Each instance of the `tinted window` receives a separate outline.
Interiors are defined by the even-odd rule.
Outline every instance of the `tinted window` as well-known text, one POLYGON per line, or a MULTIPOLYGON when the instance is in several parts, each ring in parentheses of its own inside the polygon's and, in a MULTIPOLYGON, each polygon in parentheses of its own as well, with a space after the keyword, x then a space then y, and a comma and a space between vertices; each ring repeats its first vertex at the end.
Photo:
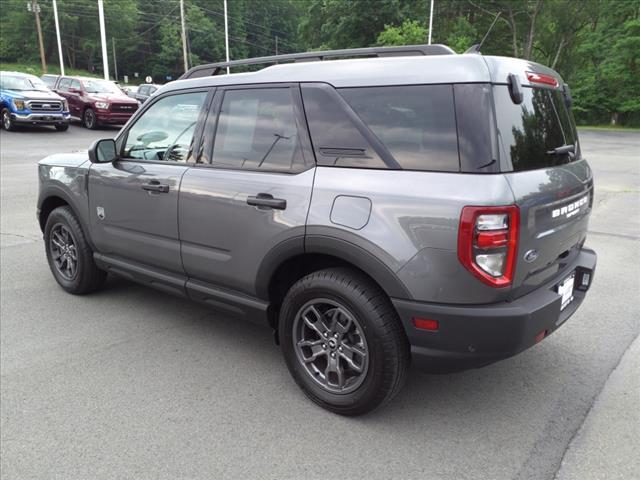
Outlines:
POLYGON ((421 86, 376 87, 340 89, 340 93, 364 122, 383 143, 403 169, 443 171, 459 171, 458 147, 453 95, 453 87, 449 85, 423 85, 421 86))
POLYGON ((318 165, 346 167, 375 168, 387 168, 386 164, 380 157, 349 115, 348 105, 340 105, 345 102, 329 85, 303 85, 302 89, 305 111, 307 118, 318 165))
POLYGON ((521 105, 512 103, 507 86, 494 86, 494 95, 499 137, 501 141, 501 152, 507 160, 507 168, 511 167, 515 171, 527 170, 550 167, 567 163, 579 157, 579 151, 573 117, 565 105, 563 93, 559 91, 545 88, 523 87, 524 99, 521 105), (564 145, 575 145, 576 155, 568 153, 560 154, 546 153, 564 145))
POLYGON ((454 84, 454 91, 461 171, 472 173, 491 173, 500 171, 497 149, 494 117, 492 105, 491 84, 454 84))
POLYGON ((290 88, 263 88, 265 89, 227 90, 224 94, 215 137, 212 164, 224 168, 240 168, 257 170, 282 171, 286 172, 302 168, 304 164, 295 116, 292 94, 290 88))
POLYGON ((142 114, 128 131, 123 157, 151 160, 159 160, 179 162, 186 162, 190 157, 195 128, 204 101, 206 96, 206 92, 195 92, 197 93, 179 94, 161 98, 142 114))

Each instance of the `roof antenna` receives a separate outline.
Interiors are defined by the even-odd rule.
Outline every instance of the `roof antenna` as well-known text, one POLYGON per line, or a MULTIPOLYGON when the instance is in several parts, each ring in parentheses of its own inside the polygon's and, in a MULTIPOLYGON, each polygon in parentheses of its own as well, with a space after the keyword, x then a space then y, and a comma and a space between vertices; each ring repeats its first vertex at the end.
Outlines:
POLYGON ((475 44, 468 49, 468 50, 463 53, 467 54, 481 54, 480 50, 486 39, 496 23, 502 12, 498 12, 489 28, 479 44, 475 44))

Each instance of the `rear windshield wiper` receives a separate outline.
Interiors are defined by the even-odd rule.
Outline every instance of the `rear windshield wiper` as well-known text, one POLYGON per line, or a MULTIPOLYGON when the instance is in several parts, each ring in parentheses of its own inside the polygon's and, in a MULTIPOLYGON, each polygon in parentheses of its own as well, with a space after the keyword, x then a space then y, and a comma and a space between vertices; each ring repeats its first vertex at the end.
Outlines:
POLYGON ((574 156, 575 154, 575 145, 571 144, 569 145, 565 145, 546 151, 547 156, 548 155, 562 155, 567 154, 570 156, 574 156))

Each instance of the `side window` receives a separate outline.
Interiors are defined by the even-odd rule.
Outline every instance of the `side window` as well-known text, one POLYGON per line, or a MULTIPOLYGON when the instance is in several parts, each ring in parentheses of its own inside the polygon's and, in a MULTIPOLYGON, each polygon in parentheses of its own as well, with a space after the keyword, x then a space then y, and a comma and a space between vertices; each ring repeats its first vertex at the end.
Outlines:
POLYGON ((146 86, 140 86, 138 92, 141 95, 146 95, 148 87, 146 86))
POLYGON ((79 81, 77 80, 71 80, 70 88, 77 89, 77 90, 81 90, 81 85, 79 81))
POLYGON ((285 172, 301 171, 304 167, 304 160, 295 115, 292 93, 290 88, 263 88, 259 89, 225 90, 220 112, 214 142, 212 165, 222 168, 228 168, 285 172))
POLYGON ((452 85, 422 85, 418 86, 402 86, 351 88, 339 89, 340 93, 364 122, 388 149, 402 169, 451 172, 459 171, 458 145, 452 85))
POLYGON ((186 162, 190 156, 196 124, 207 94, 206 92, 196 92, 172 95, 162 98, 156 102, 140 116, 128 131, 123 151, 123 157, 128 158, 180 162, 186 162))
POLYGON ((333 95, 332 87, 315 85, 303 85, 302 90, 304 105, 310 131, 318 165, 345 167, 376 168, 387 168, 387 166, 367 140, 354 124, 342 105, 338 103, 333 95))
POLYGON ((58 87, 59 90, 64 91, 68 91, 69 88, 71 83, 71 79, 67 78, 64 78, 60 80, 58 87))

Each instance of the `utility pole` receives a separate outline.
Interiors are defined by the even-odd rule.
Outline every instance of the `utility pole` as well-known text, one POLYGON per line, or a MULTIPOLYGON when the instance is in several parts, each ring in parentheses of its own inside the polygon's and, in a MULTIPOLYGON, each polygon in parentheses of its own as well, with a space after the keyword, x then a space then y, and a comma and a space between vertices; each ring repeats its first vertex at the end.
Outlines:
POLYGON ((114 66, 115 76, 115 80, 118 81, 117 61, 116 59, 115 40, 113 36, 112 38, 112 49, 114 66))
POLYGON ((37 0, 32 0, 27 3, 27 7, 28 11, 33 12, 35 16, 37 32, 38 37, 40 54, 41 62, 43 73, 47 73, 47 67, 45 58, 43 41, 39 14, 41 10, 38 4, 37 0))
POLYGON ((56 30, 57 42, 58 51, 61 75, 65 75, 64 67, 64 63, 62 51, 61 40, 58 15, 57 6, 56 0, 53 0, 53 6, 55 26, 56 30))
POLYGON ((107 57, 107 45, 105 27, 104 13, 103 0, 98 0, 99 20, 100 26, 101 42, 103 63, 104 79, 109 81, 108 55, 107 57))
POLYGON ((278 53, 278 37, 276 34, 275 39, 275 54, 277 57, 278 53))
POLYGON ((184 4, 184 0, 180 0, 181 27, 181 32, 183 52, 184 68, 185 72, 187 72, 189 68, 188 65, 187 49, 186 34, 185 19, 184 4))
POLYGON ((432 41, 432 34, 433 16, 434 4, 434 0, 431 0, 430 5, 429 29, 428 38, 428 44, 431 45, 432 41))
MULTIPOLYGON (((226 58, 227 64, 229 61, 229 47, 228 26, 227 1, 228 0, 224 0, 224 12, 225 34, 225 42, 226 54, 226 58)), ((228 75, 230 72, 228 65, 226 69, 228 75)))

